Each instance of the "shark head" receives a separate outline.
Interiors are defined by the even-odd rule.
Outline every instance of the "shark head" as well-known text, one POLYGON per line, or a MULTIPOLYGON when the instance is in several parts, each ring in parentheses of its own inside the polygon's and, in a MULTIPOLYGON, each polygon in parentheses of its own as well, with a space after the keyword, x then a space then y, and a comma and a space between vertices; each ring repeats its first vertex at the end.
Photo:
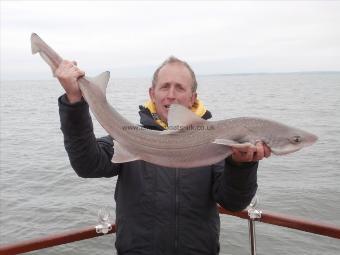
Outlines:
POLYGON ((290 128, 287 128, 286 132, 282 132, 278 137, 273 139, 273 140, 268 142, 269 147, 270 147, 273 154, 278 155, 283 155, 295 152, 305 147, 310 146, 315 143, 318 139, 319 138, 315 135, 311 133, 302 130, 289 127, 290 128))

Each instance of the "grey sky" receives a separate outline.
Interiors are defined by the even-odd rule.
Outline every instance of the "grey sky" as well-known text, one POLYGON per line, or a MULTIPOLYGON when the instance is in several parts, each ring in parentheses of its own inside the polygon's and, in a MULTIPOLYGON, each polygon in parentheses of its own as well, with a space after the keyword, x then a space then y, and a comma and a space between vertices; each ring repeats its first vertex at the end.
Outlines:
POLYGON ((229 1, 127 1, 123 2, 111 1, 1 1, 1 79, 44 79, 52 77, 49 69, 38 56, 32 56, 30 52, 30 34, 35 31, 64 58, 78 61, 80 67, 90 75, 106 70, 111 71, 113 76, 120 77, 142 76, 149 77, 154 69, 168 56, 174 55, 187 61, 192 65, 197 74, 260 72, 315 71, 340 71, 340 1, 290 1, 286 2, 274 1, 235 2, 229 1))

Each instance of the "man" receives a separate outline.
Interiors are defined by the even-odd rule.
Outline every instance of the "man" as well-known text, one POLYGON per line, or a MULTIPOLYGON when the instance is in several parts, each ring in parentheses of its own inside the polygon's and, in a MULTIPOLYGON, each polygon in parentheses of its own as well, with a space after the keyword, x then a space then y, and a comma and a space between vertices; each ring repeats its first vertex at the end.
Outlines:
MULTIPOLYGON (((65 146, 72 166, 78 175, 85 178, 118 176, 115 193, 116 207, 116 246, 118 254, 219 254, 219 233, 220 223, 216 203, 230 210, 242 210, 249 204, 257 189, 257 173, 258 161, 271 155, 269 148, 260 142, 241 151, 234 149, 231 156, 215 165, 188 169, 175 169, 156 165, 142 161, 137 161, 115 164, 110 161, 114 153, 112 140, 109 136, 98 139, 94 136, 92 124, 87 103, 83 100, 77 81, 85 73, 76 66, 75 62, 63 61, 55 73, 66 92, 59 100, 61 127, 64 136, 65 146)), ((149 90, 150 101, 140 108, 141 124, 146 128, 158 130, 163 130, 167 128, 167 118, 170 105, 176 102, 190 109, 204 119, 210 118, 211 114, 197 98, 196 90, 197 86, 195 75, 188 64, 172 56, 162 64, 155 72, 153 79, 152 86, 149 90)))

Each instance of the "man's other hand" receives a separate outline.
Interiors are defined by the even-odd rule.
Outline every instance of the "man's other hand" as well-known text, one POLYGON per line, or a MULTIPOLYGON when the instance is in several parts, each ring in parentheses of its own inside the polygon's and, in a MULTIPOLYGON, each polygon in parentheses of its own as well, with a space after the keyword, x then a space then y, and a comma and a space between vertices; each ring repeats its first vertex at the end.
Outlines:
POLYGON ((79 69, 77 66, 76 62, 74 61, 63 60, 55 72, 55 75, 64 89, 66 93, 68 99, 70 103, 74 103, 80 101, 82 97, 82 94, 80 90, 79 85, 77 79, 85 75, 85 72, 79 69))
POLYGON ((250 144, 243 144, 243 146, 238 148, 232 147, 233 153, 230 158, 236 163, 251 162, 262 160, 263 158, 267 158, 271 156, 271 151, 269 147, 265 144, 260 141, 254 145, 249 143, 250 144))

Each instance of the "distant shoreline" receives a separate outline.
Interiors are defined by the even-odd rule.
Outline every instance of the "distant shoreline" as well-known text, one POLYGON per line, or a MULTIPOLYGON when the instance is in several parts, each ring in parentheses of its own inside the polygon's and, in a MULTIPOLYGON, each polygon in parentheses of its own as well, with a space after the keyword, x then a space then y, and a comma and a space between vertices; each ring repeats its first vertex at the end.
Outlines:
POLYGON ((294 71, 290 72, 257 72, 251 73, 253 72, 237 73, 224 73, 210 74, 206 74, 196 75, 199 76, 229 76, 248 75, 283 75, 288 74, 286 75, 293 74, 340 74, 340 71, 294 71))

